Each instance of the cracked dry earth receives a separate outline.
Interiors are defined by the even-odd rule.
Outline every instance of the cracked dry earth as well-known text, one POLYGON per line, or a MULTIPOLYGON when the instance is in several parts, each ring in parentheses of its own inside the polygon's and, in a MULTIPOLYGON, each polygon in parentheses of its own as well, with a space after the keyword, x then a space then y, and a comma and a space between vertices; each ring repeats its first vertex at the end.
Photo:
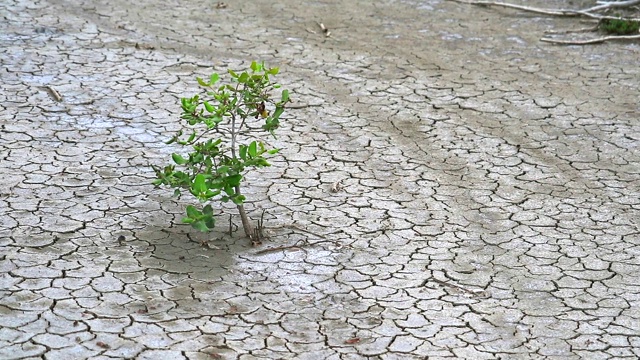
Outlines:
MULTIPOLYGON (((1 84, 0 101, 0 358, 5 359, 547 359, 635 359, 640 357, 640 153, 638 44, 615 43, 589 47, 561 47, 537 42, 544 30, 580 26, 575 20, 545 18, 503 10, 467 6, 445 1, 319 2, 270 1, 230 2, 225 10, 200 1, 82 1, 10 0, 0 3, 1 84), (237 231, 231 238, 223 229, 205 236, 179 222, 189 198, 173 199, 168 189, 153 189, 151 164, 164 165, 176 149, 163 143, 180 128, 178 99, 196 91, 195 76, 245 67, 254 58, 282 68, 279 80, 291 89, 296 105, 314 105, 288 110, 276 145, 284 148, 272 167, 252 175, 248 208, 255 219, 264 210, 270 239, 255 249, 237 231), (314 21, 322 21, 332 33, 327 39, 314 21), (46 87, 58 91, 60 102, 46 87)), ((219 224, 227 223, 234 209, 222 209, 219 224)), ((569 6, 564 2, 536 2, 540 5, 569 6)))

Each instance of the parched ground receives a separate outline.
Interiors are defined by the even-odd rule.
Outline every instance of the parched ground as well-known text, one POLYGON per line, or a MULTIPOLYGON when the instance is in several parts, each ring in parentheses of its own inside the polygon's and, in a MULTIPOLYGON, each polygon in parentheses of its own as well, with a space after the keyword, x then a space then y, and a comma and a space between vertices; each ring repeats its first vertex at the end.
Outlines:
MULTIPOLYGON (((583 26, 574 19, 552 19, 505 10, 468 6, 446 1, 232 1, 222 10, 214 2, 189 0, 95 1, 8 0, 0 6, 0 359, 447 359, 635 359, 640 357, 640 90, 639 45, 628 42, 585 47, 562 47, 538 42, 545 30, 583 26), (224 209, 219 232, 205 236, 179 223, 188 198, 176 200, 168 189, 153 189, 151 165, 165 165, 176 148, 163 144, 180 127, 178 99, 196 91, 195 77, 246 67, 254 58, 282 68, 279 80, 292 91, 297 109, 288 110, 276 145, 284 148, 273 167, 250 176, 250 213, 257 218, 264 208, 270 240, 255 249, 239 233, 225 234, 232 208, 224 209), (326 24, 332 37, 322 35, 316 21, 326 24), (62 96, 57 102, 48 85, 62 96), (298 246, 263 252, 271 247, 298 246)), ((571 7, 566 1, 528 1, 541 5, 571 7)))

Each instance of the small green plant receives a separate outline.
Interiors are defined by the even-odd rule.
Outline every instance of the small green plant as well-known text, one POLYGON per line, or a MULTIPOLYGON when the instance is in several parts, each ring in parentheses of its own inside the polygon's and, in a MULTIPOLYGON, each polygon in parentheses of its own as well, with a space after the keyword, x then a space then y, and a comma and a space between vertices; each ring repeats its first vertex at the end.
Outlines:
POLYGON ((245 196, 240 192, 245 172, 249 169, 271 166, 264 156, 277 153, 278 149, 267 149, 264 142, 256 137, 256 133, 264 132, 275 137, 275 131, 279 126, 281 116, 289 99, 289 92, 283 89, 278 100, 273 99, 271 93, 281 86, 272 82, 271 77, 279 73, 279 68, 268 68, 262 63, 253 61, 249 70, 238 73, 228 70, 231 80, 230 84, 217 85, 221 76, 214 72, 207 81, 197 77, 198 84, 206 90, 205 94, 181 99, 182 118, 192 129, 190 134, 185 140, 181 129, 167 144, 175 143, 192 148, 186 157, 177 153, 172 154, 173 164, 161 168, 153 167, 157 177, 153 184, 157 186, 165 185, 175 188, 174 194, 180 197, 181 191, 186 190, 203 204, 202 208, 190 205, 186 207, 186 216, 181 220, 204 232, 209 231, 215 227, 215 219, 211 202, 217 199, 223 202, 232 201, 238 209, 245 233, 251 240, 257 236, 244 208, 245 196))
POLYGON ((600 23, 600 29, 607 33, 611 34, 620 35, 627 35, 631 34, 638 33, 640 29, 640 22, 631 20, 626 20, 621 18, 619 19, 602 19, 600 23))

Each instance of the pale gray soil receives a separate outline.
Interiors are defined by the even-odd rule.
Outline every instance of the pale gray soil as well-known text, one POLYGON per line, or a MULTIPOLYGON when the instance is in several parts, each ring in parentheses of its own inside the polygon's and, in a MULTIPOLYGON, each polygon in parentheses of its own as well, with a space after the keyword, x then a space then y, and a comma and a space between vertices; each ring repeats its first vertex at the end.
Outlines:
MULTIPOLYGON (((552 19, 511 11, 462 5, 445 1, 233 1, 223 10, 210 1, 5 1, 0 4, 0 158, 0 359, 367 359, 634 359, 640 357, 640 171, 639 45, 628 42, 585 47, 562 47, 538 42, 545 30, 584 26, 575 19, 552 19), (270 239, 255 249, 238 232, 225 235, 231 207, 219 218, 220 230, 205 236, 179 223, 189 198, 171 199, 171 189, 153 189, 151 165, 165 165, 177 148, 163 144, 180 127, 178 99, 196 91, 195 77, 246 67, 254 58, 282 68, 278 80, 291 90, 296 105, 316 105, 287 112, 276 146, 284 148, 272 167, 250 176, 248 209, 255 218, 266 208, 270 239), (300 242, 305 246, 260 254, 260 250, 300 242), (333 35, 326 39, 315 22, 323 22, 333 35), (44 86, 52 86, 63 98, 58 103, 44 86), (329 190, 339 180, 343 188, 335 194, 329 190)), ((526 1, 530 4, 570 7, 567 1, 526 1)))

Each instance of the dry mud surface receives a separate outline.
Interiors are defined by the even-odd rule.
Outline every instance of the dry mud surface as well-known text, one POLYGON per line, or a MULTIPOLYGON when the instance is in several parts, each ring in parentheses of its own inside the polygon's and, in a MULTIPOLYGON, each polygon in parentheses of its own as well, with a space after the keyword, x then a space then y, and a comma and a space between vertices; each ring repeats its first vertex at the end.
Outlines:
MULTIPOLYGON (((640 203, 639 46, 628 42, 586 47, 562 47, 538 42, 544 30, 583 26, 573 19, 552 19, 505 10, 467 6, 445 1, 265 1, 231 2, 222 10, 209 1, 39 1, 8 0, 0 3, 0 155, 0 358, 5 359, 498 359, 635 359, 640 357, 640 203), (276 145, 284 148, 272 167, 250 176, 250 214, 256 218, 264 208, 270 240, 254 249, 236 232, 231 238, 221 230, 205 236, 179 223, 188 198, 174 199, 168 189, 153 189, 151 164, 164 165, 175 148, 163 143, 180 127, 178 99, 196 91, 195 77, 246 67, 255 58, 282 69, 278 80, 291 89, 296 103, 314 105, 288 111, 276 145), (259 254, 262 249, 299 243, 306 246, 259 254), (324 23, 333 35, 328 39, 319 32, 316 20, 324 23), (63 101, 56 101, 45 86, 57 89, 63 101), (339 180, 342 188, 336 193, 329 190, 339 180)), ((571 6, 565 1, 537 1, 539 5, 571 6)), ((218 222, 225 225, 234 209, 225 209, 218 222)))

